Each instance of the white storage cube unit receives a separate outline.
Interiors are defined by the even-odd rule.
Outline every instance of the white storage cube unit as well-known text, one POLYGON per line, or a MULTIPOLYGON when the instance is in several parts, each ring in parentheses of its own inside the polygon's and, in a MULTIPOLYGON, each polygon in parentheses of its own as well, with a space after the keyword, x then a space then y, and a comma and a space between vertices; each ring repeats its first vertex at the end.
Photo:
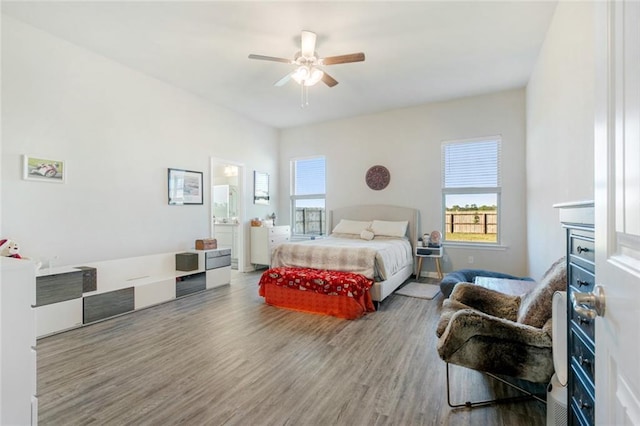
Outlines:
POLYGON ((32 306, 36 304, 35 289, 35 265, 29 260, 0 257, 1 274, 0 291, 0 346, 1 350, 0 363, 0 425, 28 425, 37 424, 36 369, 36 348, 35 314, 32 306))
POLYGON ((206 288, 208 289, 230 284, 231 266, 227 266, 206 271, 206 288))
POLYGON ((232 255, 232 250, 229 248, 217 248, 219 249, 205 250, 196 250, 199 256, 199 265, 203 265, 206 272, 206 288, 208 289, 230 284, 232 255))
POLYGON ((81 297, 76 299, 35 307, 36 327, 36 331, 37 337, 43 337, 50 334, 74 328, 82 325, 83 321, 83 302, 81 297))
POLYGON ((175 299, 176 295, 176 283, 174 277, 144 285, 139 285, 134 287, 135 295, 135 309, 139 309, 175 299))
POLYGON ((176 252, 158 254, 88 263, 78 266, 66 266, 38 271, 34 301, 35 308, 36 336, 41 337, 169 301, 199 291, 224 285, 230 283, 231 257, 231 249, 216 249, 212 250, 190 250, 198 255, 197 269, 190 271, 176 271, 176 252), (95 277, 95 286, 90 286, 91 290, 87 291, 86 280, 95 277))
POLYGON ((176 274, 175 263, 175 253, 164 253, 159 254, 119 259, 86 264, 89 266, 95 267, 97 271, 97 292, 102 293, 127 287, 145 285, 163 281, 169 278, 175 278, 176 274))

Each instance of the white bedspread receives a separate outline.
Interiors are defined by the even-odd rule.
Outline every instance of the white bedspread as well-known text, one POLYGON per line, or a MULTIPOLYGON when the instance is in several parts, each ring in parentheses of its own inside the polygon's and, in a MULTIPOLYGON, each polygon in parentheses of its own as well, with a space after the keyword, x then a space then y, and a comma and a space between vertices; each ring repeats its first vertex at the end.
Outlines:
POLYGON ((378 281, 385 280, 407 265, 413 264, 413 255, 410 243, 406 238, 383 237, 377 236, 372 240, 363 240, 358 236, 346 234, 334 234, 322 239, 287 243, 277 246, 272 253, 271 267, 307 267, 319 269, 335 270, 362 274, 368 278, 378 281))

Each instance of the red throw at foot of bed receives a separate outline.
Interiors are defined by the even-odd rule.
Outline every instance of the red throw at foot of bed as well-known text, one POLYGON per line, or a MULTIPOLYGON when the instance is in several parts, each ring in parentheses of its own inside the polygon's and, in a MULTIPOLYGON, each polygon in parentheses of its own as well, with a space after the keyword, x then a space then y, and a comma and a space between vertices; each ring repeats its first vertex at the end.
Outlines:
POLYGON ((279 267, 270 269, 263 273, 259 283, 259 294, 265 298, 266 303, 275 306, 305 312, 329 315, 346 319, 357 319, 366 313, 375 311, 370 292, 373 282, 360 274, 305 268, 299 268, 279 267))

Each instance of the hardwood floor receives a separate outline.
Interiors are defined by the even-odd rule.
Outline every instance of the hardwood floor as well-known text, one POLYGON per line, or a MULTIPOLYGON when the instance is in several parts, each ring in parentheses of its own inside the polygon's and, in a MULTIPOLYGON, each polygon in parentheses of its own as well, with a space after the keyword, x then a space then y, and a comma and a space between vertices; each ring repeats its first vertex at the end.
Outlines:
MULTIPOLYGON (((191 425, 544 425, 545 405, 535 401, 472 409, 450 409, 446 404, 445 365, 437 356, 435 330, 443 295, 429 301, 392 294, 377 312, 353 321, 283 310, 266 305, 257 293, 258 274, 233 273, 232 284, 79 329, 37 340, 39 425, 167 425, 180 423, 191 425)), ((454 366, 452 370, 454 402, 512 394, 480 373, 454 366)))

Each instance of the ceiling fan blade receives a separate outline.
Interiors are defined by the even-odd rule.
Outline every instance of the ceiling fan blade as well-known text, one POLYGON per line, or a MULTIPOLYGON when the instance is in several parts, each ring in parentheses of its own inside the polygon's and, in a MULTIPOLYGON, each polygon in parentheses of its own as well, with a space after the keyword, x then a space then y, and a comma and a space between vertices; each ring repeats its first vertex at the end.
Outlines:
POLYGON ((338 84, 338 81, 336 80, 325 72, 322 78, 322 80, 328 87, 332 87, 338 84))
POLYGON ((250 59, 264 60, 271 61, 280 62, 290 64, 294 63, 293 62, 293 61, 289 59, 274 57, 261 55, 251 54, 247 57, 250 59))
POLYGON ((321 61, 323 65, 329 65, 356 62, 365 61, 365 54, 361 52, 357 53, 344 55, 328 57, 323 58, 321 61))
POLYGON ((275 81, 274 86, 279 87, 284 85, 290 80, 292 76, 295 72, 295 70, 286 75, 276 82, 275 81))
POLYGON ((314 32, 303 30, 301 34, 301 55, 308 58, 313 57, 315 52, 316 40, 317 36, 314 32))

